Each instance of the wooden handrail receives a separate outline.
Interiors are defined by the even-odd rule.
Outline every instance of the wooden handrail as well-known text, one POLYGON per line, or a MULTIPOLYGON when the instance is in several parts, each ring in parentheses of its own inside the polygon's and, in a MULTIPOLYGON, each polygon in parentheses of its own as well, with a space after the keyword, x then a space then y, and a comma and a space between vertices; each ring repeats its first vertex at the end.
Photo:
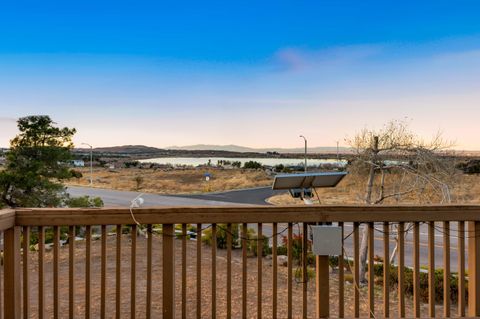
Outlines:
POLYGON ((14 225, 15 227, 15 218, 16 214, 15 210, 11 209, 2 209, 4 210, 0 210, 0 232, 13 227, 14 225))
MULTIPOLYGON (((406 221, 410 222, 439 221, 480 221, 480 205, 468 205, 386 206, 348 205, 337 206, 315 205, 313 206, 261 206, 209 207, 164 207, 142 208, 134 210, 135 219, 143 224, 200 223, 256 223, 325 222, 399 222, 406 221)), ((74 209, 62 208, 50 209, 16 209, 15 226, 47 226, 80 225, 134 224, 129 208, 74 209)))

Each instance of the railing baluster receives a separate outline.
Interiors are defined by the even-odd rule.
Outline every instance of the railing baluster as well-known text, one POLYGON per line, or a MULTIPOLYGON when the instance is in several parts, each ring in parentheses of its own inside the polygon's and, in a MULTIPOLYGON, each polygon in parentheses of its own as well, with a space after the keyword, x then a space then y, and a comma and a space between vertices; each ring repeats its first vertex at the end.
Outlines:
POLYGON ((216 318, 216 260, 217 238, 217 226, 216 224, 212 224, 212 248, 211 253, 212 257, 211 264, 211 292, 212 296, 211 305, 211 318, 214 319, 216 318))
POLYGON ((434 229, 435 225, 434 222, 429 222, 428 225, 428 289, 429 295, 429 317, 435 317, 435 246, 434 229))
POLYGON ((227 266, 226 290, 227 308, 227 318, 231 318, 232 314, 231 296, 232 276, 232 263, 231 265, 232 259, 232 224, 229 223, 227 226, 227 266))
POLYGON ((131 228, 131 283, 131 299, 130 303, 131 311, 131 318, 134 319, 136 315, 136 253, 137 231, 137 225, 133 224, 131 228))
MULTIPOLYGON (((0 265, 0 319, 3 319, 3 308, 4 310, 3 303, 3 298, 4 288, 2 284, 3 282, 4 276, 2 275, 3 271, 3 261, 0 265)), ((3 244, 3 231, 0 231, 0 239, 3 244)), ((3 246, 2 248, 0 251, 0 252, 2 255, 2 257, 4 253, 3 246)))
POLYGON ((75 297, 74 299, 75 291, 75 281, 74 283, 75 277, 75 226, 69 226, 69 317, 74 319, 75 311, 75 297))
POLYGON ((45 279, 44 281, 45 275, 44 263, 45 255, 45 227, 41 225, 38 229, 38 308, 39 318, 41 319, 45 317, 45 279))
POLYGON ((197 263, 196 268, 197 300, 196 307, 197 319, 201 319, 202 317, 202 289, 202 224, 197 224, 197 234, 196 238, 197 242, 197 252, 196 261, 197 263))
POLYGON ((308 276, 307 261, 308 239, 308 224, 303 222, 302 241, 302 254, 301 259, 302 257, 302 317, 307 319, 308 314, 307 301, 308 295, 308 276))
POLYGON ((146 291, 146 319, 150 319, 152 315, 151 313, 152 305, 151 307, 152 301, 152 239, 153 241, 152 225, 148 223, 147 228, 147 276, 146 280, 147 280, 146 286, 147 284, 146 291))
POLYGON ((480 221, 469 221, 468 224, 468 284, 468 317, 480 317, 480 221))
POLYGON ((163 271, 162 275, 163 305, 163 318, 175 318, 175 248, 175 228, 173 224, 163 224, 162 228, 163 232, 162 240, 163 244, 162 251, 163 271))
POLYGON ((258 223, 257 246, 257 318, 262 318, 262 266, 263 244, 263 237, 262 224, 258 223))
POLYGON ((101 318, 106 318, 106 262, 107 254, 106 250, 107 240, 107 236, 106 225, 102 225, 101 228, 101 295, 100 300, 101 308, 100 310, 101 318))
POLYGON ((421 316, 420 309, 420 244, 419 246, 420 240, 420 227, 419 222, 415 222, 413 232, 413 290, 414 294, 413 299, 413 306, 414 315, 417 319, 421 316))
POLYGON ((466 293, 465 284, 465 221, 458 221, 458 239, 457 243, 458 265, 458 314, 461 318, 465 316, 465 308, 466 300, 465 291, 466 293))
POLYGON ((344 250, 343 252, 344 246, 344 224, 343 222, 339 222, 338 224, 341 228, 342 244, 342 249, 341 253, 338 258, 339 258, 339 264, 338 262, 339 272, 338 276, 339 278, 339 296, 338 294, 339 302, 339 318, 344 318, 344 281, 345 283, 344 274, 344 250))
POLYGON ((384 247, 383 256, 383 309, 384 313, 383 314, 385 318, 389 318, 390 309, 389 304, 390 306, 390 300, 389 296, 390 292, 390 227, 389 222, 383 222, 383 249, 384 247))
POLYGON ((60 226, 54 226, 53 231, 53 249, 54 247, 53 256, 53 294, 54 302, 53 312, 54 318, 58 318, 60 313, 59 300, 59 256, 61 244, 60 241, 60 226))
POLYGON ((277 318, 277 276, 278 266, 277 253, 278 237, 277 235, 278 231, 278 227, 277 223, 273 223, 272 228, 272 269, 272 318, 277 318))
POLYGON ((288 223, 288 234, 287 243, 288 247, 287 248, 287 255, 288 253, 287 260, 288 258, 287 267, 288 272, 287 277, 287 306, 288 318, 292 318, 293 309, 292 304, 292 294, 293 296, 292 287, 292 271, 293 255, 292 248, 293 234, 293 230, 292 223, 288 223))
POLYGON ((354 317, 358 319, 360 310, 359 296, 360 298, 359 283, 360 264, 359 255, 359 224, 358 222, 354 222, 353 238, 354 244, 354 317))
POLYGON ((187 224, 182 224, 182 292, 181 290, 182 296, 182 302, 181 306, 182 312, 182 318, 186 318, 187 312, 186 308, 187 300, 186 296, 187 284, 186 272, 187 270, 187 224))
POLYGON ((448 221, 444 221, 443 226, 443 253, 444 275, 443 279, 444 309, 444 316, 449 318, 451 313, 450 308, 450 224, 448 221))
POLYGON ((116 228, 116 319, 120 319, 121 315, 121 263, 122 245, 121 241, 122 233, 122 225, 117 225, 116 228))
POLYGON ((247 241, 248 231, 247 224, 243 222, 242 227, 242 318, 247 318, 247 241))
POLYGON ((11 319, 16 319, 21 317, 21 247, 21 228, 16 226, 7 229, 3 232, 4 242, 3 256, 4 274, 4 293, 4 300, 3 309, 5 318, 11 319))
POLYGON ((370 222, 368 225, 368 292, 369 310, 369 314, 372 319, 374 316, 375 310, 374 287, 374 223, 370 222))
MULTIPOLYGON (((23 253, 23 311, 23 317, 26 319, 30 318, 30 281, 29 277, 30 271, 30 262, 29 258, 30 244, 30 226, 23 226, 23 241, 22 245, 23 253)), ((56 272, 54 269, 54 281, 56 277, 58 283, 58 268, 56 272)), ((54 257, 54 266, 58 260, 58 248, 56 248, 57 252, 57 258, 54 257)), ((58 300, 54 299, 54 303, 56 302, 58 306, 58 300)), ((58 284, 57 285, 57 298, 58 296, 58 284)), ((55 242, 55 247, 57 247, 57 242, 55 242)), ((55 257, 55 251, 54 254, 55 257)))
POLYGON ((405 235, 405 226, 404 222, 399 222, 397 231, 398 245, 397 255, 398 257, 398 311, 401 318, 405 318, 405 277, 404 273, 405 269, 405 257, 404 259, 405 253, 404 243, 405 235))
POLYGON ((86 254, 85 259, 86 263, 85 272, 85 318, 88 319, 91 317, 91 226, 87 224, 85 233, 86 245, 86 254))

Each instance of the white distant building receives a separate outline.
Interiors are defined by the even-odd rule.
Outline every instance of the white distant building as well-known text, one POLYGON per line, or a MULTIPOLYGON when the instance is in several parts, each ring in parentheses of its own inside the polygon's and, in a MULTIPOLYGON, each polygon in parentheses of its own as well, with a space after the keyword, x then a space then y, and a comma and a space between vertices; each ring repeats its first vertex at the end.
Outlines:
POLYGON ((72 163, 74 167, 84 167, 85 165, 84 161, 82 160, 73 160, 72 163))

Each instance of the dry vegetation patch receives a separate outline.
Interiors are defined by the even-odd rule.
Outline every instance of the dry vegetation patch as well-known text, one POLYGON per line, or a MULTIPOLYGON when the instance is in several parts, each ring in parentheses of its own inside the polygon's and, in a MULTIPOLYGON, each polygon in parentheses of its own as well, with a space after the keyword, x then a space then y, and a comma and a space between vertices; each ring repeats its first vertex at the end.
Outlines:
MULTIPOLYGON (((138 191, 163 194, 212 192, 271 185, 272 179, 262 170, 226 169, 218 169, 214 168, 204 169, 170 169, 172 170, 152 169, 126 168, 111 170, 104 168, 95 168, 93 172, 93 181, 94 187, 115 189, 118 190, 138 191), (207 182, 204 175, 207 172, 211 174, 211 179, 207 182)), ((77 179, 73 178, 68 181, 66 185, 73 186, 89 186, 90 172, 88 168, 79 169, 84 176, 77 179)))

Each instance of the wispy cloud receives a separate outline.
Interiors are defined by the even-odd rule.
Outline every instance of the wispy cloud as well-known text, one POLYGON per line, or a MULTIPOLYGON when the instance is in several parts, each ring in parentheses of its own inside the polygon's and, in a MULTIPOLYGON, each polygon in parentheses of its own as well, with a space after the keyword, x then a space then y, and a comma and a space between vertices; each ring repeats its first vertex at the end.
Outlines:
POLYGON ((336 47, 319 50, 309 50, 291 47, 283 48, 277 51, 274 56, 274 62, 279 70, 296 72, 311 69, 313 68, 349 65, 360 62, 379 55, 383 52, 385 46, 379 45, 357 45, 353 46, 348 46, 336 47))

